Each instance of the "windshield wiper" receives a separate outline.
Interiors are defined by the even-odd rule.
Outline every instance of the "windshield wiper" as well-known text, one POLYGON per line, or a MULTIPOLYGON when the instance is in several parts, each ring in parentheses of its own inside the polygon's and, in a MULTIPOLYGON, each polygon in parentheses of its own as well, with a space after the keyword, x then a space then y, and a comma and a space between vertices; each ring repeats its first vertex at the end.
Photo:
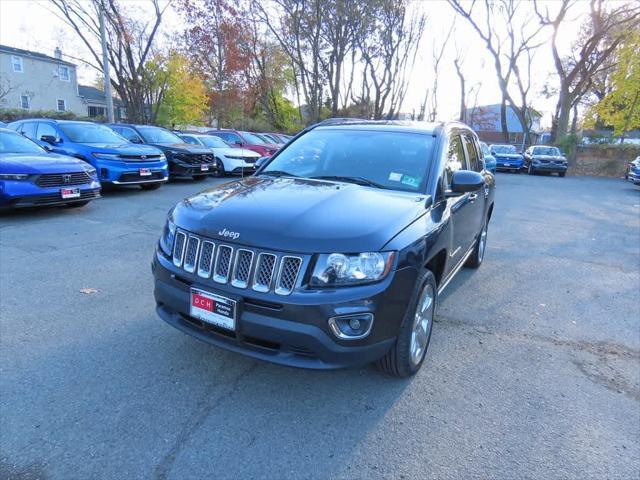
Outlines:
POLYGON ((298 176, 288 172, 280 170, 268 170, 270 171, 266 171, 260 172, 260 175, 265 175, 277 177, 289 176, 290 177, 298 177, 298 176))
POLYGON ((368 186, 382 189, 386 189, 386 187, 380 184, 367 179, 362 177, 346 176, 319 176, 309 177, 314 179, 329 180, 358 184, 359 185, 368 186))

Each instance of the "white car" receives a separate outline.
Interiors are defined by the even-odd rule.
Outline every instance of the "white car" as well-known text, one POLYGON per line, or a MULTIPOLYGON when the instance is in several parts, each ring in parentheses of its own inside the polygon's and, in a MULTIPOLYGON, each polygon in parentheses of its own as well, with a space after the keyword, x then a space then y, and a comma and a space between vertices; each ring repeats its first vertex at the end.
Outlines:
POLYGON ((231 147, 220 138, 212 135, 187 133, 178 135, 184 142, 209 148, 214 152, 215 156, 222 164, 222 168, 218 169, 219 175, 230 174, 254 173, 256 160, 261 157, 258 153, 248 149, 231 147))

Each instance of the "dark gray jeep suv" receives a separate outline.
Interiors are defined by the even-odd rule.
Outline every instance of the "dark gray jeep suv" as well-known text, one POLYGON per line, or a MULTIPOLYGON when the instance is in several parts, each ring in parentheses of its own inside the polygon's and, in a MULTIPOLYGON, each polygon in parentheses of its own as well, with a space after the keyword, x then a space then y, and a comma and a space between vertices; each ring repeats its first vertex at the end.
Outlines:
POLYGON ((379 122, 333 119, 306 129, 272 157, 260 159, 255 176, 213 187, 178 203, 170 212, 153 261, 157 313, 171 325, 205 342, 259 359, 287 365, 319 369, 356 366, 375 361, 384 371, 400 377, 417 373, 428 349, 438 296, 462 266, 478 267, 483 259, 494 200, 494 176, 484 169, 478 138, 468 126, 459 123, 437 124, 402 122, 379 122))

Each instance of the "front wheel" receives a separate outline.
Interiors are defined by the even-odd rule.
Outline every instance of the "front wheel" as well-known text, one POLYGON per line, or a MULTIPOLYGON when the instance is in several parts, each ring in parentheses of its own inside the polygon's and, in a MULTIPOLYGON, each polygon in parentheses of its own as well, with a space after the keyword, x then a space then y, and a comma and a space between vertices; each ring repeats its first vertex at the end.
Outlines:
POLYGON ((217 178, 222 177, 225 175, 225 170, 223 162, 216 158, 216 160, 213 173, 212 172, 212 176, 217 178))
POLYGON ((484 256, 486 248, 487 237, 488 229, 488 222, 485 221, 482 229, 477 239, 476 244, 472 253, 465 265, 470 268, 479 268, 483 261, 484 256))
POLYGON ((407 377, 415 374, 420 368, 424 360, 430 341, 437 300, 437 287, 435 277, 431 271, 426 269, 420 280, 416 285, 410 302, 395 343, 391 348, 376 364, 379 369, 395 377, 407 377))
POLYGON ((534 169, 533 168, 532 164, 531 163, 528 167, 527 171, 529 175, 534 175, 535 173, 534 169))

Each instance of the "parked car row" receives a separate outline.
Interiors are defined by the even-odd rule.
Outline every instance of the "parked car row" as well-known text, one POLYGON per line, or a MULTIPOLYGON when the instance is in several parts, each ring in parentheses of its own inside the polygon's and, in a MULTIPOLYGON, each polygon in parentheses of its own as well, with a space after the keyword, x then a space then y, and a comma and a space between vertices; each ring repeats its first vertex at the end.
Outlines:
POLYGON ((157 189, 170 178, 189 178, 200 180, 210 175, 241 174, 254 171, 257 158, 273 155, 288 139, 278 134, 254 134, 229 130, 215 130, 216 135, 184 133, 180 136, 161 127, 130 124, 117 124, 103 125, 90 122, 43 119, 26 119, 13 122, 0 130, 0 208, 58 204, 80 206, 99 196, 104 185, 136 185, 145 190, 157 189), (239 139, 230 145, 219 136, 228 133, 238 134, 239 139))
MULTIPOLYGON (((559 176, 564 177, 568 168, 568 163, 566 158, 557 147, 541 145, 530 146, 523 154, 519 153, 515 146, 506 144, 494 144, 488 147, 483 143, 483 153, 487 164, 487 157, 495 166, 493 171, 503 171, 526 172, 531 175, 539 173, 557 173, 559 176)), ((490 170, 489 166, 486 167, 490 170)))

